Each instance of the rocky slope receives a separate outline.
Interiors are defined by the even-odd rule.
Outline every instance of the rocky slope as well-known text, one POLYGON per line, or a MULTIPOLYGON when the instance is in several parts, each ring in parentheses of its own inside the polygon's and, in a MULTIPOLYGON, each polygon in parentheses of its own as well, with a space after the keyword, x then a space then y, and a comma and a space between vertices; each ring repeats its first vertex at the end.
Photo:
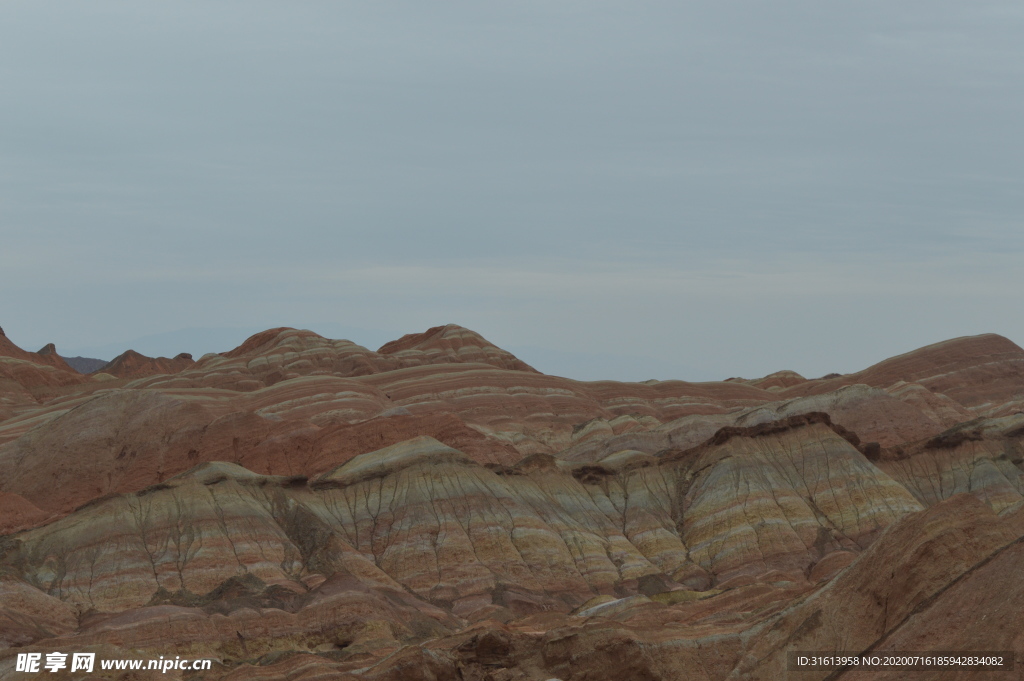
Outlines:
POLYGON ((38 353, 27 352, 10 341, 0 327, 0 424, 17 415, 35 410, 41 401, 45 401, 59 394, 63 388, 83 383, 87 380, 65 363, 52 344, 46 346, 38 353))
POLYGON ((31 393, 48 394, 47 388, 76 384, 85 380, 58 355, 53 344, 49 344, 36 353, 25 351, 10 341, 0 327, 0 397, 7 400, 11 394, 22 393, 31 393))
POLYGON ((132 350, 128 350, 98 369, 98 372, 119 378, 138 378, 156 375, 175 374, 192 367, 195 363, 189 353, 182 353, 172 358, 160 357, 156 358, 148 357, 132 350))
MULTIPOLYGON (((271 329, 222 354, 167 360, 126 353, 91 378, 58 366, 56 352, 26 353, 0 336, 0 366, 18 367, 0 390, 0 679, 12 675, 16 652, 89 649, 107 657, 177 655, 217 659, 207 679, 636 679, 859 678, 855 672, 788 672, 789 650, 1020 649, 1021 541, 1024 528, 1024 351, 996 335, 957 339, 888 360, 855 375, 811 380, 784 371, 761 379, 720 382, 585 383, 543 374, 467 329, 450 324, 389 342, 377 352, 296 329, 271 329)), ((974 678, 964 669, 941 678, 974 678)))
POLYGON ((935 393, 940 393, 973 411, 981 413, 1020 396, 1020 386, 1024 376, 1024 350, 1005 338, 992 333, 976 336, 953 339, 932 345, 886 360, 854 374, 799 383, 784 390, 782 394, 790 396, 824 393, 845 385, 863 384, 884 388, 901 381, 918 384, 935 393))

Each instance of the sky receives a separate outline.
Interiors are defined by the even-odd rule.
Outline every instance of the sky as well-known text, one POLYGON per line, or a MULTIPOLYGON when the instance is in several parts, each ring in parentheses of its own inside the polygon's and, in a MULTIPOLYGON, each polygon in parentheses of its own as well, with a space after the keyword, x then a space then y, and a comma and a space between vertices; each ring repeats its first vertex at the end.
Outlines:
POLYGON ((31 351, 53 341, 62 354, 110 358, 129 347, 148 354, 223 352, 259 329, 294 325, 375 348, 390 339, 448 322, 470 327, 546 372, 580 378, 711 380, 791 369, 810 377, 857 370, 890 356, 956 336, 995 332, 1024 344, 1024 5, 1014 1, 710 2, 505 1, 481 2, 131 2, 45 3, 5 0, 0 9, 0 324, 12 340, 31 351))

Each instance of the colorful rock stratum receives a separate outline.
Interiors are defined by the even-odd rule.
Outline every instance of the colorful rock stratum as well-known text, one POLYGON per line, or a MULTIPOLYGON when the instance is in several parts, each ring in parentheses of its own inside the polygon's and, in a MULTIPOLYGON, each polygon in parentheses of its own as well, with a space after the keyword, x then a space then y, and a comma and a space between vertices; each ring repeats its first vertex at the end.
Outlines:
MULTIPOLYGON (((908 353, 853 374, 808 380, 792 372, 718 382, 583 382, 546 375, 464 327, 447 325, 392 341, 377 351, 290 327, 268 330, 221 354, 154 359, 129 351, 94 374, 78 374, 50 346, 25 352, 0 333, 0 679, 32 678, 16 668, 19 653, 94 652, 102 659, 205 658, 210 670, 42 672, 38 678, 441 681, 824 679, 903 679, 903 670, 790 671, 788 652, 1024 651, 1024 350, 998 335, 957 338, 908 353)), ((982 679, 974 669, 913 672, 915 678, 982 679)), ((986 672, 985 679, 1022 678, 1023 658, 1012 672, 986 672)))

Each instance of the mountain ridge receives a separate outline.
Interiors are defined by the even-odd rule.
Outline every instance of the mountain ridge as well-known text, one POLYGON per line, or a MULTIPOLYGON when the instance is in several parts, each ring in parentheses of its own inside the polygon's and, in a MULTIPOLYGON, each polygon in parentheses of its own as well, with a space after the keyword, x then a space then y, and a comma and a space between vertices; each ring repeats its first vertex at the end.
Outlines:
POLYGON ((129 350, 87 377, 58 367, 52 345, 35 354, 0 344, 0 459, 0 677, 12 672, 16 653, 93 646, 112 657, 177 654, 221 660, 211 679, 289 680, 299 673, 341 678, 527 681, 628 678, 785 679, 787 642, 829 652, 938 640, 956 648, 950 618, 963 617, 1009 649, 1019 644, 1024 587, 1004 577, 1024 564, 1024 453, 1024 350, 998 335, 964 337, 914 350, 850 375, 807 379, 791 371, 728 381, 577 381, 541 373, 472 331, 450 323, 386 343, 378 351, 288 326, 259 331, 231 350, 200 357, 151 358, 129 350), (953 613, 984 601, 992 621, 953 613), (991 599, 998 586, 1007 604, 991 599))

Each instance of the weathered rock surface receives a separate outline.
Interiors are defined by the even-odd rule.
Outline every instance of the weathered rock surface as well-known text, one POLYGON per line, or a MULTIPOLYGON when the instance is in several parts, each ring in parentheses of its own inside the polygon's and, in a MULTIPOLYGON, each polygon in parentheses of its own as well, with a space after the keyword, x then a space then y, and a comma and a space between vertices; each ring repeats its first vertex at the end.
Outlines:
POLYGON ((105 494, 134 491, 153 485, 205 461, 226 460, 267 475, 311 475, 321 473, 375 447, 394 444, 421 434, 435 437, 485 463, 510 463, 520 457, 513 448, 490 441, 452 414, 421 416, 383 410, 371 392, 356 393, 342 379, 314 378, 315 399, 288 399, 292 385, 283 384, 237 398, 146 390, 107 390, 69 409, 57 411, 38 424, 27 423, 17 430, 31 429, 0 447, 0 490, 20 495, 50 512, 64 513, 105 494), (318 419, 326 410, 336 416, 339 407, 354 408, 352 403, 373 405, 365 414, 377 416, 352 423, 318 419), (65 491, 59 495, 52 494, 55 485, 65 491))
POLYGON ((0 492, 0 535, 9 534, 38 525, 50 518, 51 514, 44 511, 17 494, 8 492, 0 492))
POLYGON ((434 327, 420 334, 409 334, 400 339, 387 343, 378 350, 378 354, 398 359, 401 367, 449 363, 473 363, 488 364, 501 369, 535 372, 537 371, 510 353, 495 346, 478 334, 457 325, 451 324, 443 326, 434 327))
POLYGON ((29 644, 37 640, 75 633, 78 625, 77 614, 72 606, 56 597, 50 596, 20 579, 8 573, 0 573, 0 649, 29 644))
MULTIPOLYGON (((717 429, 728 426, 747 427, 796 415, 818 412, 828 413, 833 421, 858 434, 860 439, 887 447, 931 437, 958 423, 975 418, 972 413, 949 400, 925 391, 928 397, 921 396, 922 387, 915 384, 901 383, 891 392, 863 385, 853 385, 842 387, 832 392, 779 401, 766 402, 756 406, 724 413, 690 415, 661 424, 636 428, 606 428, 601 437, 574 436, 573 444, 559 455, 570 460, 599 460, 617 451, 636 450, 652 454, 671 448, 693 446, 712 435, 717 429)), ((599 424, 587 424, 589 430, 596 430, 599 424)))
POLYGON ((56 388, 73 385, 87 380, 71 368, 57 353, 52 344, 46 346, 38 353, 27 352, 16 345, 0 331, 0 398, 9 403, 12 397, 20 395, 26 400, 35 401, 36 396, 52 396, 56 388))
POLYGON ((178 377, 139 384, 151 387, 217 387, 238 390, 252 390, 302 376, 323 375, 354 377, 425 365, 464 364, 481 364, 509 370, 535 372, 532 368, 505 351, 493 346, 476 333, 455 325, 433 328, 421 334, 413 334, 387 344, 375 352, 346 340, 330 340, 310 331, 287 328, 276 328, 255 335, 233 350, 220 354, 209 354, 200 359, 190 371, 165 371, 152 373, 181 373, 178 377))
POLYGON ((616 475, 589 469, 568 470, 553 461, 526 460, 519 468, 490 468, 435 440, 421 438, 357 457, 310 483, 304 478, 258 475, 232 463, 204 464, 146 490, 95 502, 66 518, 18 535, 6 558, 25 581, 81 610, 113 612, 140 608, 163 601, 185 605, 235 579, 258 579, 260 584, 302 594, 311 581, 345 571, 368 575, 376 584, 404 590, 460 619, 507 619, 544 611, 570 611, 598 594, 635 594, 643 577, 652 576, 679 589, 736 588, 770 574, 772 580, 804 585, 813 566, 835 551, 859 552, 886 525, 921 506, 907 491, 878 470, 823 418, 807 418, 729 435, 693 451, 669 455, 656 465, 616 475))
POLYGON ((957 339, 888 360, 854 375, 808 380, 792 372, 716 383, 577 381, 542 374, 468 329, 449 324, 401 338, 375 351, 294 329, 271 329, 222 354, 170 360, 127 353, 90 378, 61 367, 55 347, 28 354, 0 335, 0 679, 12 675, 16 652, 92 649, 111 659, 167 654, 218 659, 207 678, 289 680, 302 678, 512 680, 788 678, 787 650, 1020 648, 1024 519, 1024 351, 997 335, 957 339))
POLYGON ((99 372, 119 378, 139 378, 156 375, 175 374, 194 366, 195 362, 188 353, 181 353, 173 358, 159 357, 155 358, 146 356, 132 350, 128 350, 100 368, 99 372))
POLYGON ((860 383, 885 389, 900 381, 920 384, 931 391, 940 393, 975 411, 985 410, 1007 401, 1024 397, 1024 349, 996 333, 954 339, 931 345, 884 361, 857 373, 802 383, 786 389, 782 394, 790 397, 827 392, 845 385, 860 383))
POLYGON ((57 354, 55 346, 51 343, 43 347, 40 351, 35 353, 24 351, 16 345, 0 330, 0 357, 20 360, 44 366, 48 366, 61 371, 73 372, 63 359, 57 354))
MULTIPOLYGON (((971 495, 958 495, 925 511, 910 515, 897 523, 835 579, 810 598, 752 629, 746 636, 752 645, 730 677, 754 679, 827 678, 828 672, 787 672, 786 650, 829 651, 955 650, 1019 650, 1021 610, 1010 611, 1022 599, 1022 581, 992 578, 992 567, 1015 570, 1024 553, 1019 549, 1024 528, 1020 514, 1002 519, 971 495), (966 623, 980 623, 981 631, 961 627, 966 623), (933 637, 923 637, 924 630, 931 630, 933 637)), ((978 670, 956 670, 942 678, 978 678, 978 670)), ((878 678, 877 670, 868 676, 844 674, 842 678, 878 678)))
POLYGON ((953 428, 936 437, 885 454, 877 465, 900 483, 925 505, 932 505, 958 494, 970 493, 999 513, 1018 507, 1024 499, 1024 413, 1009 417, 975 420, 953 428))

